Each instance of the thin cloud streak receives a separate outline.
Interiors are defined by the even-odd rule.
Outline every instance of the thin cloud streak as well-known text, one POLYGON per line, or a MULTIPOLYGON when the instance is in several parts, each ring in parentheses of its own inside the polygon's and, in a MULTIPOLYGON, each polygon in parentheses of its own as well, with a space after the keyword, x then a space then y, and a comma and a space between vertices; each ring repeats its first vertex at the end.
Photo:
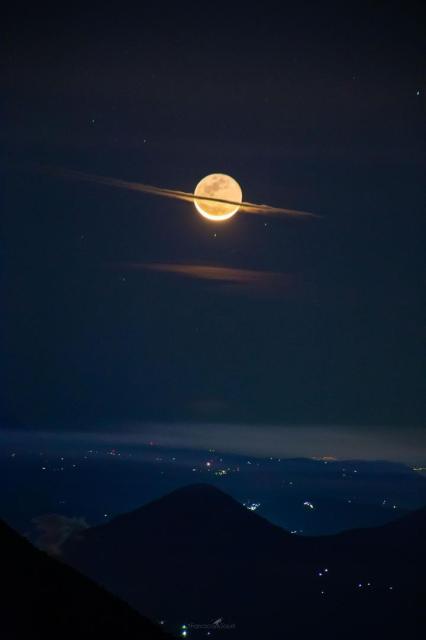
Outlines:
POLYGON ((272 206, 265 204, 257 204, 244 201, 240 203, 235 201, 204 196, 199 196, 195 197, 193 193, 170 189, 163 188, 136 182, 133 182, 71 170, 62 169, 51 167, 43 167, 39 170, 52 175, 114 187, 164 197, 193 203, 195 199, 234 205, 239 206, 239 211, 263 215, 270 215, 279 214, 290 217, 305 218, 317 218, 321 216, 308 212, 285 208, 272 206))
POLYGON ((114 266, 121 269, 138 270, 143 270, 179 276, 186 278, 209 281, 222 285, 228 285, 234 290, 237 288, 243 290, 253 290, 266 293, 290 288, 296 284, 296 278, 295 274, 255 270, 218 266, 191 264, 167 263, 124 263, 114 266))

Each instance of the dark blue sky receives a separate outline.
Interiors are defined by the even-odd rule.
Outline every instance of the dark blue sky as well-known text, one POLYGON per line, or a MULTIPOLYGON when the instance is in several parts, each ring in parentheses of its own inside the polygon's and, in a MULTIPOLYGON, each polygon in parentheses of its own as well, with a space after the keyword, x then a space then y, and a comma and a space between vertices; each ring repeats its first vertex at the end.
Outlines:
POLYGON ((9 21, 6 43, 5 107, 1 126, 4 215, 1 229, 3 338, 1 348, 3 425, 33 425, 58 429, 92 427, 124 420, 395 425, 400 429, 424 424, 424 51, 419 6, 388 3, 382 8, 339 16, 334 7, 239 14, 217 7, 206 15, 148 9, 105 16, 102 11, 78 10, 67 16, 35 12, 9 21), (190 191, 201 177, 212 172, 229 173, 241 183, 245 200, 313 211, 322 219, 306 221, 240 215, 216 227, 198 216, 191 205, 35 172, 38 163, 190 191), (187 278, 174 271, 176 263, 191 271, 200 266, 222 267, 228 279, 187 278), (242 285, 233 269, 260 273, 242 285), (140 267, 159 263, 169 265, 167 273, 140 267), (264 271, 282 274, 271 283, 264 271))

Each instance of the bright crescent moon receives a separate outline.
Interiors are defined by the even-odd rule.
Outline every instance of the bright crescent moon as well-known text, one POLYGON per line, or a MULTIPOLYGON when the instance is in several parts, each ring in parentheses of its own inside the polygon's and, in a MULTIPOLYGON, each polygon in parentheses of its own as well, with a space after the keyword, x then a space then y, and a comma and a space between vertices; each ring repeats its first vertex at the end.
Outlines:
POLYGON ((227 220, 237 213, 240 207, 233 204, 204 200, 197 200, 195 196, 200 196, 204 198, 208 197, 235 202, 242 202, 242 191, 240 186, 236 180, 229 175, 216 173, 204 177, 197 185, 194 192, 195 199, 194 200, 195 207, 202 216, 210 220, 219 221, 227 220))

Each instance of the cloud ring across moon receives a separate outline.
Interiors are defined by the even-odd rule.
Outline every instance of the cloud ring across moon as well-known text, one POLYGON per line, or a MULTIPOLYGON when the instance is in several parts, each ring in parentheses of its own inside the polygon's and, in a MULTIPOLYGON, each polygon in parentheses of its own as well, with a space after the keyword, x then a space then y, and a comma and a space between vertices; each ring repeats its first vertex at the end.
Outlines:
POLYGON ((96 175, 77 171, 47 167, 43 167, 42 170, 48 173, 59 176, 118 188, 146 193, 151 195, 180 200, 194 203, 195 200, 201 200, 232 205, 238 205, 239 211, 263 215, 269 215, 280 214, 284 216, 299 218, 316 218, 321 217, 316 214, 287 208, 273 206, 265 204, 257 204, 244 201, 240 202, 206 196, 194 195, 193 193, 159 187, 136 182, 127 181, 110 177, 96 175))

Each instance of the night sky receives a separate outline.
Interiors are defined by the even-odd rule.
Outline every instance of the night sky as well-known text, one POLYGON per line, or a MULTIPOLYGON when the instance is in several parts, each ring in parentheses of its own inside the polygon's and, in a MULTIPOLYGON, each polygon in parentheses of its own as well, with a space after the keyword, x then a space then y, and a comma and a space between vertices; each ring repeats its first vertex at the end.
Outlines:
MULTIPOLYGON (((342 15, 333 6, 246 10, 241 15, 228 6, 204 5, 197 11, 159 7, 114 13, 98 8, 70 9, 67 16, 38 8, 23 15, 8 14, 4 55, 1 178, 2 185, 1 260, 2 339, 1 344, 2 427, 11 430, 30 428, 58 432, 121 430, 128 425, 192 424, 202 433, 205 425, 254 425, 262 435, 262 425, 317 425, 363 433, 379 426, 384 441, 391 430, 402 444, 409 429, 419 429, 419 453, 425 452, 424 353, 424 217, 425 51, 420 3, 391 3, 342 15), (318 219, 296 219, 240 213, 226 223, 210 223, 197 214, 193 205, 66 178, 39 169, 43 165, 192 192, 200 178, 215 171, 230 174, 240 182, 245 200, 314 212, 318 219)), ((319 455, 328 455, 334 444, 326 440, 319 455)))

